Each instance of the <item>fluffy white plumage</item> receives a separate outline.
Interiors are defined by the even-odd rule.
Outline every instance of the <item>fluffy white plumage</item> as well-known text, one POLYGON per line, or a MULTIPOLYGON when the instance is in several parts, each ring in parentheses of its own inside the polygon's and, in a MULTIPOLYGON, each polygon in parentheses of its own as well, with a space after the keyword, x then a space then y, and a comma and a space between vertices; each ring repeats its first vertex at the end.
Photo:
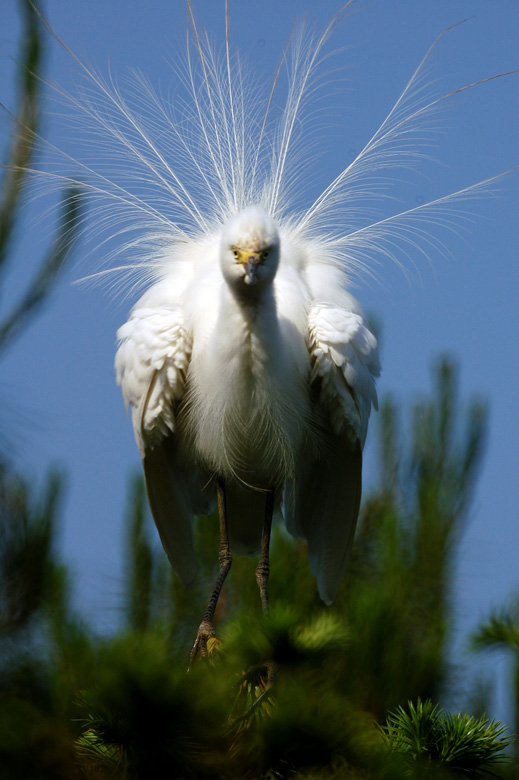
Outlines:
MULTIPOLYGON (((351 163, 309 204, 298 206, 311 155, 305 121, 310 97, 316 92, 325 42, 349 2, 321 34, 296 26, 270 90, 262 94, 237 56, 230 54, 229 29, 222 59, 190 15, 192 34, 179 75, 187 96, 173 104, 157 95, 140 75, 136 77, 137 98, 133 106, 113 82, 108 84, 74 57, 94 86, 71 101, 84 117, 99 152, 119 174, 118 178, 80 164, 83 190, 92 197, 100 231, 107 230, 109 238, 131 235, 116 251, 125 255, 123 270, 133 272, 151 285, 119 331, 116 370, 141 453, 151 508, 166 552, 183 582, 189 585, 196 573, 191 520, 212 505, 215 477, 225 482, 230 543, 235 552, 253 553, 260 547, 267 492, 273 489, 290 532, 308 540, 310 564, 323 600, 331 603, 344 572, 355 529, 361 494, 362 451, 372 406, 376 406, 375 379, 379 372, 377 345, 357 301, 349 292, 352 278, 388 258, 405 267, 407 250, 444 250, 436 228, 456 229, 461 218, 451 221, 458 205, 488 188, 488 181, 389 217, 373 218, 372 201, 387 197, 395 170, 413 167, 423 155, 416 141, 433 129, 435 109, 446 96, 428 98, 423 76, 428 52, 384 121, 351 163), (286 98, 281 108, 275 107, 281 71, 287 72, 286 98), (128 182, 128 177, 141 183, 135 190, 128 182)), ((79 177, 48 171, 50 182, 77 182, 79 177)))
POLYGON ((289 530, 308 539, 310 559, 322 599, 332 602, 345 567, 357 517, 361 490, 361 454, 372 404, 376 404, 375 379, 379 372, 376 341, 366 324, 358 303, 343 289, 339 273, 324 265, 314 243, 311 252, 283 233, 261 207, 248 207, 230 219, 199 254, 190 245, 185 252, 192 257, 190 274, 186 274, 184 257, 180 254, 181 280, 172 272, 144 295, 119 333, 120 345, 116 358, 117 378, 131 412, 143 462, 150 501, 166 552, 187 585, 195 576, 195 558, 191 537, 192 515, 205 503, 210 478, 218 474, 225 482, 231 551, 253 553, 260 548, 267 490, 286 491, 284 510, 289 530), (251 284, 245 262, 235 256, 240 250, 265 255, 258 262, 255 280, 251 284), (329 286, 325 296, 313 280, 327 276, 329 286))

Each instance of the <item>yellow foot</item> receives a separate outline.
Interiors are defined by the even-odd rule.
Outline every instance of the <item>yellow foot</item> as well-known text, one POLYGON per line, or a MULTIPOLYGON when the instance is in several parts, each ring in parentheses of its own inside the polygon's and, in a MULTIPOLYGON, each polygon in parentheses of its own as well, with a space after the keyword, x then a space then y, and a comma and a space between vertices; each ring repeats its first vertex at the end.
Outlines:
POLYGON ((203 658, 211 655, 218 647, 222 642, 216 637, 212 622, 207 620, 203 620, 198 629, 196 638, 190 653, 190 659, 188 669, 190 669, 198 654, 203 658))

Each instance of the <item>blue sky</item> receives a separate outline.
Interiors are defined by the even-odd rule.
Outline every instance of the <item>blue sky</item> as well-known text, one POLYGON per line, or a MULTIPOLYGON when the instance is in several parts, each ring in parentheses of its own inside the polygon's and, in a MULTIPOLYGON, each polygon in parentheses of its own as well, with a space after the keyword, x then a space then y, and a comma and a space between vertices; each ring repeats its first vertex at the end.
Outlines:
MULTIPOLYGON (((461 551, 457 580, 456 619, 461 637, 493 606, 501 604, 518 585, 519 524, 517 520, 519 415, 517 397, 519 370, 517 249, 518 245, 518 173, 500 181, 498 195, 479 200, 465 237, 443 236, 453 257, 431 256, 430 263, 417 256, 419 275, 410 282, 395 268, 385 264, 380 287, 368 281, 355 290, 365 309, 381 322, 383 373, 378 386, 381 398, 390 393, 406 406, 430 390, 430 364, 444 351, 460 361, 460 397, 480 396, 490 403, 490 431, 486 458, 461 551)), ((65 467, 69 476, 62 532, 62 549, 76 576, 76 602, 107 629, 117 621, 117 599, 122 589, 122 522, 127 478, 139 463, 130 423, 125 417, 113 370, 115 331, 126 318, 129 302, 114 302, 102 290, 71 283, 95 269, 96 259, 81 246, 76 264, 62 281, 45 312, 17 344, 2 365, 2 424, 16 443, 18 463, 37 482, 51 464, 65 467)), ((360 3, 336 28, 329 49, 337 49, 330 66, 344 68, 333 103, 336 108, 328 135, 322 134, 329 153, 318 168, 323 185, 337 174, 342 161, 361 148, 381 122, 436 35, 453 23, 471 17, 442 40, 434 57, 431 78, 440 78, 440 93, 518 67, 519 7, 515 0, 436 0, 432 2, 374 0, 360 3)), ((428 151, 439 164, 427 164, 422 172, 408 177, 413 183, 394 191, 404 208, 448 193, 512 168, 518 163, 517 128, 519 75, 496 80, 453 97, 445 106, 437 148, 428 151)), ((128 66, 140 69, 163 90, 174 76, 165 60, 182 51, 186 17, 184 1, 91 0, 87 3, 47 0, 45 7, 49 21, 70 47, 102 72, 123 75, 128 66)), ((271 78, 295 20, 303 14, 322 28, 341 4, 332 0, 249 3, 235 1, 231 10, 231 38, 259 74, 271 78)), ((45 207, 40 200, 28 209, 19 229, 14 262, 4 300, 10 300, 22 287, 49 239, 48 228, 33 217, 45 207)), ((20 28, 16 0, 4 0, 0 36, 0 99, 12 109, 16 48, 20 28)), ((47 80, 73 91, 78 69, 56 42, 47 39, 47 80)), ((193 0, 197 22, 223 41, 223 1, 193 0)), ((46 138, 64 138, 60 119, 51 108, 43 123, 46 138)), ((508 715, 502 670, 495 714, 502 718, 508 715)), ((366 483, 375 480, 368 443, 366 483)), ((0 132, 5 140, 9 127, 5 114, 0 117, 0 132)), ((503 666, 485 661, 487 672, 503 666)), ((66 141, 75 155, 73 136, 66 141)))

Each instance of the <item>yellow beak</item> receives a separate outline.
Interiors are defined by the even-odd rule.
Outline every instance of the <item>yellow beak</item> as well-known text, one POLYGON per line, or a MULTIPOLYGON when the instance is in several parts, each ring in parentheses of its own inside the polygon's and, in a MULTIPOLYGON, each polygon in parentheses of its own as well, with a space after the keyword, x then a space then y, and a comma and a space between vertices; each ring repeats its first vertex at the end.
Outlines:
POLYGON ((245 282, 248 284, 254 284, 257 280, 257 271, 262 259, 262 252, 258 252, 238 249, 239 255, 237 259, 238 262, 244 265, 245 271, 245 282))

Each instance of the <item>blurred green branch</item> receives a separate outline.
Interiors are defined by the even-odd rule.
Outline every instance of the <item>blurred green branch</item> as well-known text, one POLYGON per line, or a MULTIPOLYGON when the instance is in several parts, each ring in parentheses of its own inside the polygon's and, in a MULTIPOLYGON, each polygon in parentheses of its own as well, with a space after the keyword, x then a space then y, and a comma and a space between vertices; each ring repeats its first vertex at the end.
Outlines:
POLYGON ((18 89, 18 115, 19 131, 13 135, 8 160, 8 166, 4 168, 4 175, 0 192, 0 271, 4 267, 8 258, 8 251, 16 222, 19 214, 19 207, 25 179, 25 170, 30 163, 39 126, 40 106, 40 83, 38 79, 42 56, 42 42, 36 13, 28 0, 19 0, 24 22, 24 28, 20 50, 20 79, 18 89))
MULTIPOLYGON (((41 69, 42 47, 39 19, 32 3, 27 0, 19 0, 24 22, 20 55, 20 69, 21 75, 18 91, 18 114, 11 144, 0 187, 0 282, 4 281, 8 268, 9 251, 20 214, 21 199, 27 184, 27 171, 35 150, 38 137, 42 80, 39 75, 41 69)), ((27 326, 49 296, 68 261, 77 236, 82 213, 82 200, 78 187, 71 187, 64 191, 61 200, 59 225, 52 243, 20 298, 0 320, 0 355, 27 326)))
MULTIPOLYGON (((475 651, 505 650, 512 654, 513 662, 513 684, 512 688, 514 712, 514 726, 516 734, 519 734, 519 596, 515 596, 507 606, 491 612, 487 619, 483 621, 470 638, 471 648, 475 651)), ((516 741, 516 765, 519 773, 519 745, 516 741)))
POLYGON ((63 481, 59 474, 50 474, 43 489, 41 497, 34 502, 27 484, 21 477, 9 473, 0 465, 0 635, 11 635, 28 624, 50 597, 49 580, 52 563, 52 550, 55 533, 55 522, 62 493, 63 481))

